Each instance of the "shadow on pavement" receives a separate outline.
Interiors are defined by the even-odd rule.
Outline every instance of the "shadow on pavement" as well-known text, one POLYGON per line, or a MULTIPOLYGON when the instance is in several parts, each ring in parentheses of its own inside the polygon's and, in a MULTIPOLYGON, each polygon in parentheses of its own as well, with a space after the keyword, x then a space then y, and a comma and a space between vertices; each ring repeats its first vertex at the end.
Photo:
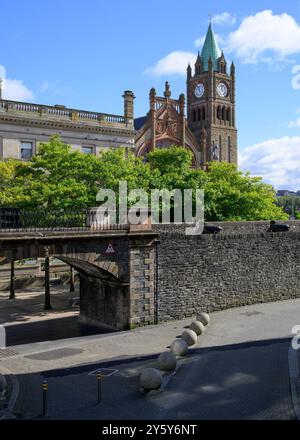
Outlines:
MULTIPOLYGON (((154 366, 157 355, 125 358, 116 358, 92 364, 19 376, 21 387, 21 407, 30 413, 30 405, 38 406, 36 402, 28 401, 26 397, 26 389, 29 383, 32 383, 31 389, 40 401, 40 385, 45 377, 49 382, 49 419, 110 420, 199 420, 276 419, 295 419, 290 396, 287 354, 290 343, 290 338, 253 341, 223 346, 192 349, 182 366, 172 378, 164 392, 150 398, 140 395, 138 376, 140 370, 146 366, 154 366), (96 380, 87 373, 100 368, 118 368, 119 374, 106 378, 103 384, 103 406, 96 406, 96 380)), ((32 393, 29 399, 34 399, 32 393)))
POLYGON ((12 325, 6 327, 6 339, 7 337, 6 346, 12 346, 47 341, 52 341, 79 337, 100 334, 111 332, 111 331, 104 328, 85 326, 81 325, 78 321, 78 316, 72 316, 70 317, 56 318, 40 321, 30 322, 22 324, 12 325))

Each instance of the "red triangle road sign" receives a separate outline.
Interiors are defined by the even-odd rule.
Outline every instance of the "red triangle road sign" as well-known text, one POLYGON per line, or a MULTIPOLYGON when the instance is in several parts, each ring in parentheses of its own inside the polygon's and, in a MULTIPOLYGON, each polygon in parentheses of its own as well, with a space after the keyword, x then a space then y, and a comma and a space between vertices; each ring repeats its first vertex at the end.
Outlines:
POLYGON ((115 250, 112 244, 110 243, 107 248, 105 253, 108 254, 115 254, 115 250))

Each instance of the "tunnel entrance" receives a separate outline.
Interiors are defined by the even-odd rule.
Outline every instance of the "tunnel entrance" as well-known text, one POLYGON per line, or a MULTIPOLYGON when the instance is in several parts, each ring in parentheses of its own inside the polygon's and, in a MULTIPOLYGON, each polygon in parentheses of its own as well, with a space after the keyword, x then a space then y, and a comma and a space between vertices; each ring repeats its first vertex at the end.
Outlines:
POLYGON ((43 272, 36 278, 28 276, 29 266, 25 267, 24 271, 16 271, 20 266, 14 261, 15 275, 14 283, 15 287, 15 297, 10 300, 10 270, 11 262, 7 265, 2 267, 1 271, 5 276, 0 277, 0 324, 5 326, 6 332, 6 343, 7 347, 46 341, 74 338, 84 336, 101 334, 125 328, 127 324, 119 320, 123 318, 123 310, 116 310, 117 307, 122 308, 124 299, 124 289, 118 279, 102 269, 96 267, 89 263, 75 259, 55 255, 55 260, 65 264, 65 272, 58 277, 53 277, 53 272, 50 278, 50 284, 51 310, 45 310, 45 276, 43 272), (70 292, 71 277, 69 268, 72 268, 75 282, 74 289, 70 292), (119 301, 118 292, 122 293, 119 301), (24 272, 28 275, 24 280, 24 272), (95 304, 90 304, 91 300, 95 304))

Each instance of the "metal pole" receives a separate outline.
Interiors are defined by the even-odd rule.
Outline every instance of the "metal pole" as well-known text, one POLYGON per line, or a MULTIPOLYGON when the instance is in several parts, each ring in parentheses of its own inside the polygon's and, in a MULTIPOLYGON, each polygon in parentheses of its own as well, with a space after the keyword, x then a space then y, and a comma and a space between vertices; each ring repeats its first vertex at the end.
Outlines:
POLYGON ((10 300, 14 300, 15 298, 15 263, 13 260, 11 263, 11 268, 10 285, 10 296, 9 298, 10 300))
POLYGON ((158 247, 161 241, 157 240, 155 242, 155 272, 154 297, 155 309, 154 323, 158 325, 159 319, 159 256, 158 247))
POLYGON ((47 399, 48 387, 48 383, 47 381, 43 381, 43 387, 42 385, 43 393, 43 416, 46 416, 48 412, 48 404, 47 399))
POLYGON ((74 275, 74 271, 73 267, 71 267, 70 274, 70 292, 74 292, 75 290, 75 284, 74 275))
POLYGON ((98 404, 101 403, 102 399, 102 375, 99 373, 97 373, 97 383, 98 399, 98 404))
POLYGON ((50 310, 52 309, 51 305, 50 288, 50 263, 49 254, 47 250, 45 260, 45 305, 44 309, 46 310, 50 310))

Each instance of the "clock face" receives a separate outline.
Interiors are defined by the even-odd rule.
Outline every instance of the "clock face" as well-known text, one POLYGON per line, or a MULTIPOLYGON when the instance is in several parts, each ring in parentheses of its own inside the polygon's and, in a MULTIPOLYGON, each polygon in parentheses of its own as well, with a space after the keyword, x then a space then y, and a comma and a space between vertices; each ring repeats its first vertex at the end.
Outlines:
POLYGON ((220 82, 222 83, 219 83, 217 87, 217 91, 220 97, 226 97, 228 92, 227 87, 224 83, 220 82))
POLYGON ((204 85, 201 83, 197 85, 195 89, 195 95, 197 98, 201 98, 204 94, 205 90, 204 85))

